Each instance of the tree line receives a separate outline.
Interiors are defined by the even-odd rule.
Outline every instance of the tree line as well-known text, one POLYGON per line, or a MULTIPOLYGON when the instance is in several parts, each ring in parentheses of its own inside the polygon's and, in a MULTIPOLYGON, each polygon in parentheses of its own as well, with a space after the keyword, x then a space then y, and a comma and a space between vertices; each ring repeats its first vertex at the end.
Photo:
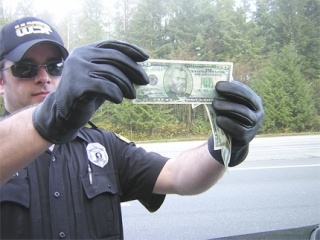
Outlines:
MULTIPOLYGON (((18 8, 9 10, 0 2, 0 25, 19 17, 32 15, 44 19, 56 27, 61 34, 69 50, 81 45, 105 39, 117 39, 133 43, 147 50, 152 58, 160 59, 234 62, 233 76, 235 80, 241 81, 253 88, 262 98, 266 114, 260 133, 284 133, 320 131, 320 65, 319 60, 320 34, 320 0, 200 0, 196 1, 184 0, 124 0, 115 2, 99 0, 83 0, 78 2, 79 6, 69 10, 65 18, 57 20, 51 12, 36 12, 33 0, 25 0, 17 3, 18 8)), ((118 105, 107 102, 97 112, 92 120, 97 125, 106 129, 111 129, 134 140, 202 136, 207 136, 210 132, 209 120, 203 107, 192 109, 190 105, 136 105, 126 99, 122 104, 118 105)))

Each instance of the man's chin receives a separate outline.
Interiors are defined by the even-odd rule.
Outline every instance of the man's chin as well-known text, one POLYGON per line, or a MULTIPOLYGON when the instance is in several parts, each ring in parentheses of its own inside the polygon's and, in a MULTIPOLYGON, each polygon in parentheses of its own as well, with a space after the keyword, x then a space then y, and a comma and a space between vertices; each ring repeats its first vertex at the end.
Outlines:
POLYGON ((35 98, 34 96, 32 103, 30 104, 35 105, 36 105, 42 102, 43 102, 46 97, 47 96, 36 96, 35 98))

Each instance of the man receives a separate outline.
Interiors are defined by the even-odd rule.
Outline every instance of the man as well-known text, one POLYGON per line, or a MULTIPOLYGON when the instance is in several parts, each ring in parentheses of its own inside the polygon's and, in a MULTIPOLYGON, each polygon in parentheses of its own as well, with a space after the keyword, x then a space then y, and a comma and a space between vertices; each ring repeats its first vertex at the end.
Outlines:
MULTIPOLYGON (((148 152, 132 143, 122 140, 115 133, 94 128, 90 129, 83 127, 105 100, 119 104, 124 97, 130 99, 136 98, 132 83, 143 85, 148 83, 148 77, 136 63, 148 60, 148 55, 141 49, 131 44, 115 41, 105 41, 91 44, 74 49, 69 56, 58 33, 48 24, 39 19, 29 17, 20 19, 3 27, 0 34, 1 73, 0 82, 0 92, 3 96, 6 110, 5 117, 0 123, 0 165, 1 187, 0 191, 1 239, 50 239, 54 238, 81 239, 123 239, 120 202, 134 200, 138 200, 150 211, 155 211, 161 206, 166 194, 173 193, 183 195, 197 194, 205 191, 215 184, 225 171, 220 151, 213 151, 213 137, 209 138, 208 142, 187 151, 172 159, 168 159, 156 153, 148 152)), ((259 128, 264 114, 260 98, 249 88, 237 82, 217 84, 217 91, 224 96, 227 100, 215 100, 213 106, 218 115, 217 122, 232 138, 232 152, 229 166, 235 166, 244 160, 248 152, 249 143, 255 136, 259 128)))
POLYGON ((168 97, 173 100, 182 100, 189 97, 190 93, 187 93, 187 85, 188 75, 186 69, 182 68, 177 68, 177 67, 172 69, 168 80, 169 90, 167 93, 168 97))

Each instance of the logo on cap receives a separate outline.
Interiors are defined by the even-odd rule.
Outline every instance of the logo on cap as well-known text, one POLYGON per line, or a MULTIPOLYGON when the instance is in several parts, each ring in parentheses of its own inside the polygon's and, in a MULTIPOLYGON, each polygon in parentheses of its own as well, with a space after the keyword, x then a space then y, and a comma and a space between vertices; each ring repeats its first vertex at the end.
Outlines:
POLYGON ((52 34, 52 30, 50 26, 42 22, 38 21, 32 21, 24 23, 15 26, 17 36, 20 37, 31 34, 46 34, 50 35, 51 32, 52 34))

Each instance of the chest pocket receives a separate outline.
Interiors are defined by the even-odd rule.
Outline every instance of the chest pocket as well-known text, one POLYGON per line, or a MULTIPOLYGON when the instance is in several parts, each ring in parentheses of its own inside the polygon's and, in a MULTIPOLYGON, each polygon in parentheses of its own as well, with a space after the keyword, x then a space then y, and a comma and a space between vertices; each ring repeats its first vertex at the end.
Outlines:
POLYGON ((31 229, 30 222, 31 222, 29 210, 30 202, 30 193, 29 180, 27 176, 27 170, 23 169, 5 184, 0 188, 0 200, 1 224, 1 228, 0 239, 15 238, 15 239, 24 238, 29 238, 31 229))
POLYGON ((122 234, 122 229, 119 192, 117 181, 117 177, 116 173, 112 172, 107 172, 106 170, 96 167, 94 167, 90 177, 89 173, 81 177, 82 184, 86 195, 85 203, 88 218, 88 222, 90 230, 90 233, 93 238, 106 239, 111 239, 115 238, 118 239, 122 234))

